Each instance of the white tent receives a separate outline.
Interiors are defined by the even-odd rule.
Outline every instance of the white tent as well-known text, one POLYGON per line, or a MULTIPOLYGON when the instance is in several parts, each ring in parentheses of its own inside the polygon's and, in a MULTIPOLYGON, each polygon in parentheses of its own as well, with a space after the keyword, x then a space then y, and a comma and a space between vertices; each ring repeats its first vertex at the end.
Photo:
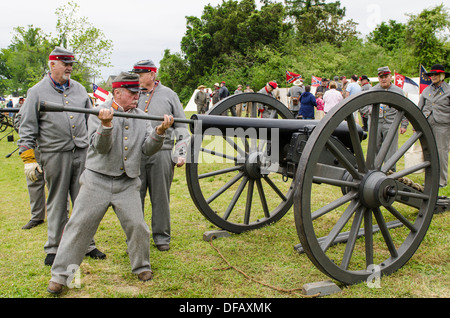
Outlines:
MULTIPOLYGON (((195 98, 196 94, 200 91, 197 89, 196 89, 190 99, 187 105, 184 110, 186 112, 197 112, 197 106, 195 103, 195 98)), ((206 92, 211 95, 212 91, 210 88, 206 88, 206 92)), ((211 100, 210 103, 211 105, 211 100)))

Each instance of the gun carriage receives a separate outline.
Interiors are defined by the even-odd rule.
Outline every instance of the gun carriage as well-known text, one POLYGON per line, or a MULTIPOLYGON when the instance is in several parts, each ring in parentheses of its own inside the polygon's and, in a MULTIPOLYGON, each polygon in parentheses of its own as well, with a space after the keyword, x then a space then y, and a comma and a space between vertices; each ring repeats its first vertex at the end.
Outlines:
POLYGON ((0 132, 4 132, 8 127, 10 128, 14 128, 14 121, 13 117, 8 116, 9 113, 16 113, 20 110, 16 108, 2 108, 4 109, 0 109, 0 132))
MULTIPOLYGON (((254 230, 278 221, 293 207, 295 225, 300 243, 295 249, 305 253, 316 267, 331 278, 346 284, 354 284, 368 279, 375 269, 383 275, 388 275, 399 269, 412 257, 422 241, 436 211, 446 209, 448 202, 438 202, 438 183, 439 175, 438 154, 432 130, 420 109, 408 99, 398 94, 384 91, 370 91, 347 99, 335 108, 321 121, 296 120, 284 105, 271 97, 254 93, 234 95, 222 101, 204 115, 195 115, 189 120, 181 120, 189 123, 192 134, 186 169, 187 185, 193 202, 206 219, 221 229, 234 233, 254 230), (398 110, 381 148, 377 149, 379 110, 384 104, 398 110), (266 105, 272 111, 269 119, 236 117, 235 105, 251 105, 256 118, 256 104, 266 105), (413 134, 399 145, 394 155, 387 156, 390 145, 397 142, 396 135, 405 116, 409 121, 413 134), (353 113, 369 104, 372 111, 369 133, 365 133, 356 123, 353 113), (418 144, 423 154, 423 161, 408 166, 405 162, 406 153, 414 144, 418 144), (362 265, 355 259, 366 259, 362 265)), ((42 102, 40 111, 55 111, 54 105, 42 102)), ((61 106, 56 111, 79 111, 61 106)))

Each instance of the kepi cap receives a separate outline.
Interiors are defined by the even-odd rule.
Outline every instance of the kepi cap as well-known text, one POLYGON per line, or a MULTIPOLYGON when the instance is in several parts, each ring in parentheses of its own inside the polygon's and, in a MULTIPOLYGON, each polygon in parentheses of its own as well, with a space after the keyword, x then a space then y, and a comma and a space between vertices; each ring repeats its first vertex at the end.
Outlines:
POLYGON ((388 66, 384 66, 386 67, 382 67, 378 68, 378 76, 383 75, 391 74, 391 71, 388 66))
POLYGON ((152 60, 143 60, 138 62, 133 66, 133 70, 130 72, 136 73, 157 72, 157 68, 155 64, 154 64, 152 60))
POLYGON ((61 61, 68 64, 77 62, 75 59, 74 53, 64 48, 60 47, 55 47, 55 49, 53 50, 49 56, 49 60, 52 61, 61 61))
POLYGON ((278 86, 276 82, 272 81, 271 81, 268 83, 270 87, 271 86, 273 89, 277 89, 278 86))
POLYGON ((137 74, 133 74, 128 72, 122 72, 113 80, 112 85, 112 89, 119 88, 125 88, 133 92, 140 92, 141 90, 139 81, 139 77, 137 74))

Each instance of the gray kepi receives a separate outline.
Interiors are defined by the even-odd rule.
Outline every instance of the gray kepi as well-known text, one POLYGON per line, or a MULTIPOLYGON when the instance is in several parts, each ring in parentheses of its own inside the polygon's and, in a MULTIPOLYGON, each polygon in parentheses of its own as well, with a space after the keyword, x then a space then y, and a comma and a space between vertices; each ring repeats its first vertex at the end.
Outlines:
POLYGON ((154 64, 152 60, 143 60, 138 62, 133 66, 133 70, 130 72, 136 73, 157 72, 157 68, 155 64, 154 64))
POLYGON ((112 85, 112 89, 119 88, 125 88, 133 92, 140 92, 141 90, 139 80, 139 75, 128 72, 122 72, 113 80, 112 85))
POLYGON ((67 64, 75 63, 79 62, 75 60, 75 56, 74 53, 64 48, 60 47, 55 47, 55 49, 50 53, 49 58, 50 61, 61 61, 67 64))

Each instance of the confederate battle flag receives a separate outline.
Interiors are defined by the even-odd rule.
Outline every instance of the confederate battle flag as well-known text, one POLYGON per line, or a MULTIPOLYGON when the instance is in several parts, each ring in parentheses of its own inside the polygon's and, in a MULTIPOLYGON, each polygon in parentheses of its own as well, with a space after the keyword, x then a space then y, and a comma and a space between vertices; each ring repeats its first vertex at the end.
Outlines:
POLYGON ((299 79, 302 80, 302 76, 300 74, 296 74, 288 71, 286 71, 286 82, 289 83, 289 84, 294 82, 299 79))

